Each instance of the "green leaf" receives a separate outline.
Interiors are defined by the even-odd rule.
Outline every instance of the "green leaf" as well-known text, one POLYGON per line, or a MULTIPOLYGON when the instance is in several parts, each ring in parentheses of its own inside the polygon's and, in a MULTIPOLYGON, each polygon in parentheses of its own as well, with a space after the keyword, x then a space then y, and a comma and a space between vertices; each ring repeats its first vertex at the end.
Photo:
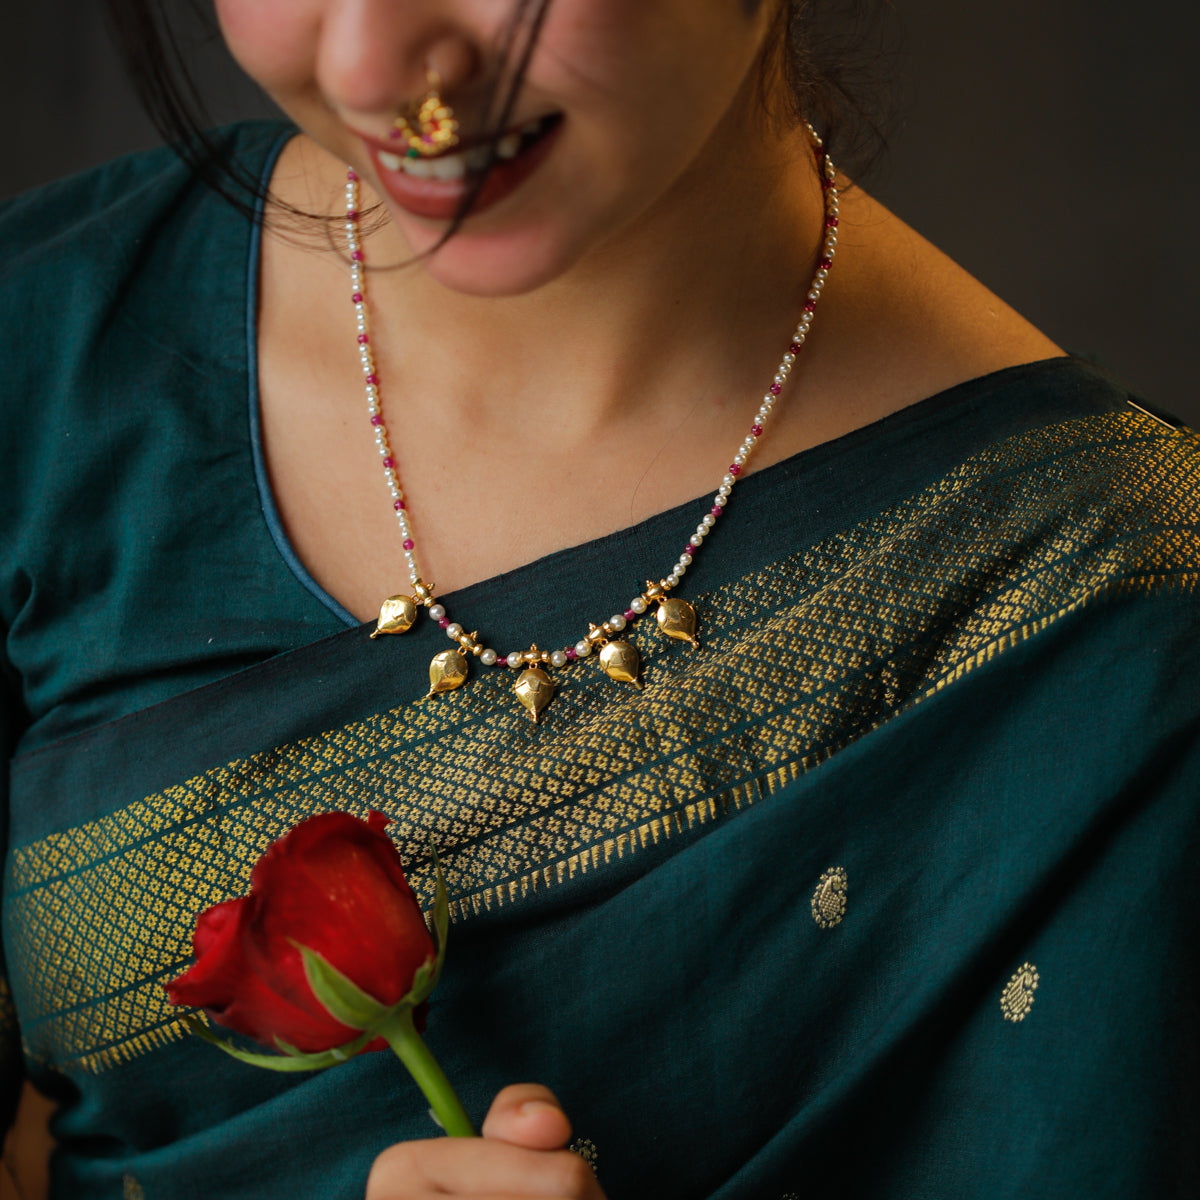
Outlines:
POLYGON ((282 1055, 264 1054, 249 1052, 218 1036, 203 1022, 193 1016, 183 1016, 182 1021, 195 1035, 241 1062, 261 1068, 282 1072, 297 1072, 323 1069, 340 1064, 361 1051, 371 1039, 371 1035, 364 1035, 352 1042, 325 1052, 306 1054, 286 1045, 277 1039, 277 1044, 286 1052, 282 1055))
POLYGON ((445 958, 449 925, 449 909, 447 889, 439 857, 431 839, 430 846, 436 881, 435 902, 432 914, 433 935, 435 942, 435 955, 426 960, 416 971, 409 991, 395 1008, 405 1006, 414 1008, 425 1000, 432 992, 440 977, 445 958))
POLYGON ((435 870, 436 882, 435 904, 433 911, 433 929, 437 951, 434 979, 434 983, 440 976, 445 957, 448 938, 449 922, 449 910, 447 889, 439 857, 431 838, 430 846, 433 865, 435 870))
POLYGON ((366 1031, 376 1028, 387 1016, 389 1009, 364 992, 318 953, 298 943, 293 943, 302 955, 307 980, 316 998, 335 1020, 351 1028, 366 1031))

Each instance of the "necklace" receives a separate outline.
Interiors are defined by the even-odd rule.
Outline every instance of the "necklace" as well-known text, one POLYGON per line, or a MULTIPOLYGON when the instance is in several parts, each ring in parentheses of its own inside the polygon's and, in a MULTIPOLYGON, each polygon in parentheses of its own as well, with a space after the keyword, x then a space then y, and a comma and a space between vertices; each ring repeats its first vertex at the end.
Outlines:
POLYGON ((409 631, 423 606, 454 645, 435 655, 430 665, 430 696, 454 690, 467 682, 471 657, 486 667, 507 668, 517 673, 514 693, 536 723, 559 687, 546 668, 559 670, 596 656, 603 672, 611 679, 641 687, 642 663, 636 647, 622 634, 642 616, 654 610, 660 633, 698 649, 696 612, 689 602, 671 595, 718 522, 761 436, 807 336, 836 251, 839 208, 835 168, 816 132, 809 126, 824 193, 824 224, 822 250, 798 324, 750 426, 706 512, 670 572, 658 582, 647 581, 645 589, 629 602, 629 608, 599 624, 589 622, 588 631, 577 643, 548 651, 532 646, 503 655, 452 619, 431 585, 423 580, 407 506, 382 410, 379 379, 370 337, 365 281, 365 259, 360 236, 359 177, 353 169, 347 171, 345 193, 345 231, 350 258, 351 298, 355 312, 359 358, 364 380, 368 416, 398 526, 412 595, 395 595, 384 601, 372 638, 409 631))

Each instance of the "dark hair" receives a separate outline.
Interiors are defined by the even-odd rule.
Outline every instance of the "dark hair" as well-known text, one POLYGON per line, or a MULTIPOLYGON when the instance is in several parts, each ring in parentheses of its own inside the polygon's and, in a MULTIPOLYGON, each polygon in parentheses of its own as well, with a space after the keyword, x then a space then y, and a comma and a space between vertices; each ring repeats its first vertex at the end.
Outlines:
MULTIPOLYGON (((881 32, 882 0, 777 0, 776 58, 766 64, 768 72, 783 72, 788 85, 789 111, 775 116, 790 121, 808 120, 816 126, 839 161, 860 172, 875 161, 886 147, 884 129, 889 115, 882 66, 891 53, 888 34, 881 32)), ((139 99, 156 128, 198 176, 247 214, 257 211, 263 198, 261 181, 230 158, 211 131, 212 121, 182 45, 178 20, 197 22, 210 38, 218 38, 209 8, 199 0, 105 0, 112 32, 139 99)), ((530 57, 551 0, 514 0, 514 12, 503 36, 496 71, 487 91, 485 127, 500 133, 509 120, 530 57)), ((487 169, 478 174, 447 237, 457 228, 483 182, 487 169)), ((741 0, 751 13, 768 0, 741 0)))

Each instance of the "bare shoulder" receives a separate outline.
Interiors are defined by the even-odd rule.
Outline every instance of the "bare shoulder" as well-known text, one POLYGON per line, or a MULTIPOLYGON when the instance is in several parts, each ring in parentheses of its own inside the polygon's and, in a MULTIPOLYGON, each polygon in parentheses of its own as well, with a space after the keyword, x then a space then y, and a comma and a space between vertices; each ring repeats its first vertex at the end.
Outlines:
POLYGON ((810 368, 824 394, 834 401, 825 407, 851 426, 866 424, 957 385, 1001 369, 1064 355, 1063 349, 941 251, 864 192, 852 188, 841 205, 838 252, 820 314, 820 334, 809 344, 810 368))

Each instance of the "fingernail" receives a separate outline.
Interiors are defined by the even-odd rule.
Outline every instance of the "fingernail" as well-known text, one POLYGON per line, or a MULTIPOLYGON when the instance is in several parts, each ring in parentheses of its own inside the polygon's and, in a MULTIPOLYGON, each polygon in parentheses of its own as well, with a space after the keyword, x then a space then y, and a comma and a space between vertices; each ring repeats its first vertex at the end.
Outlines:
POLYGON ((558 1106, 544 1100, 530 1100, 522 1104, 518 1110, 518 1114, 523 1117, 533 1115, 542 1112, 560 1112, 558 1106))

